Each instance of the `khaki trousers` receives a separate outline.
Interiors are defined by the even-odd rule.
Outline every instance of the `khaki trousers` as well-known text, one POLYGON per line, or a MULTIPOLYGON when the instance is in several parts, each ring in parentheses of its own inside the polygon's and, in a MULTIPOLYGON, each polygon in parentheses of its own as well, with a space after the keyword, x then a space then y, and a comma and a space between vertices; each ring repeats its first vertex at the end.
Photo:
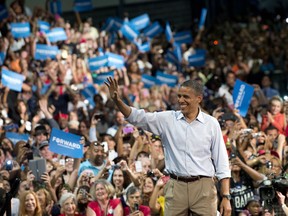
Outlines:
POLYGON ((194 216, 216 216, 217 212, 217 192, 213 178, 202 178, 196 181, 187 183, 180 181, 170 179, 165 186, 164 190, 165 200, 165 207, 164 211, 165 216, 187 216, 192 214, 194 216))

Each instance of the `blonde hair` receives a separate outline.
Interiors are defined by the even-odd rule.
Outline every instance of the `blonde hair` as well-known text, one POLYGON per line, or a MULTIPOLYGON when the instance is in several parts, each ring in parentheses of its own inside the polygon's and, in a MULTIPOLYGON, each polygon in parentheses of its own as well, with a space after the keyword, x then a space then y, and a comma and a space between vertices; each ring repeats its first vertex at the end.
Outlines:
POLYGON ((36 207, 34 212, 34 216, 42 216, 42 210, 37 196, 35 192, 30 190, 28 191, 26 191, 22 193, 20 197, 20 201, 19 216, 28 216, 28 212, 26 211, 25 204, 26 197, 31 194, 32 194, 35 200, 36 207))
POLYGON ((115 193, 115 190, 112 184, 106 180, 104 179, 99 179, 97 180, 96 180, 90 190, 90 194, 91 194, 94 200, 96 200, 95 194, 96 190, 96 186, 99 184, 103 185, 105 189, 108 194, 109 199, 110 198, 114 198, 113 197, 115 193))

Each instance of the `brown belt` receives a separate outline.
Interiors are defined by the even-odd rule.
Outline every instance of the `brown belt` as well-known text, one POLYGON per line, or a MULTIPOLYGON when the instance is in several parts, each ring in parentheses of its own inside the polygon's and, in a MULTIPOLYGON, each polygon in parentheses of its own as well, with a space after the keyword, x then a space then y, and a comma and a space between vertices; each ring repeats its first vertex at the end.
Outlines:
POLYGON ((200 176, 177 176, 173 174, 170 174, 170 177, 175 180, 180 181, 187 183, 197 181, 201 179, 202 178, 211 178, 213 177, 198 175, 200 176))

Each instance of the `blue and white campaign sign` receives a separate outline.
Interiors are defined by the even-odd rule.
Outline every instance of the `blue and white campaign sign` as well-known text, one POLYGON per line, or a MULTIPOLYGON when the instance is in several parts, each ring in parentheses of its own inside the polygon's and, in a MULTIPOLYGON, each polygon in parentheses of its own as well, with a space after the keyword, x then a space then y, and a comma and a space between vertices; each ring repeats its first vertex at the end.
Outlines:
POLYGON ((176 45, 175 44, 173 52, 176 58, 177 58, 177 62, 180 63, 181 63, 182 59, 182 54, 181 47, 176 45))
POLYGON ((82 12, 89 11, 93 10, 93 5, 91 0, 74 0, 74 8, 73 6, 74 11, 78 12, 82 12))
POLYGON ((11 140, 14 145, 19 141, 23 141, 27 142, 29 138, 29 134, 22 134, 11 132, 7 132, 5 133, 5 137, 6 137, 11 140))
POLYGON ((96 75, 98 76, 94 77, 93 78, 93 82, 96 84, 101 85, 105 84, 103 83, 106 82, 108 77, 114 77, 114 71, 109 71, 111 72, 100 73, 96 75))
POLYGON ((67 40, 67 36, 65 31, 64 29, 60 27, 58 27, 51 29, 47 34, 47 36, 50 42, 56 42, 60 41, 67 40))
POLYGON ((52 129, 49 141, 49 150, 55 153, 67 156, 74 158, 82 158, 83 156, 83 146, 84 145, 80 144, 81 137, 77 135, 69 133, 67 133, 61 130, 54 128, 52 128, 52 129))
POLYGON ((168 21, 166 22, 165 31, 165 35, 168 42, 170 42, 173 37, 172 31, 170 25, 168 21))
POLYGON ((121 18, 115 17, 109 17, 106 21, 105 25, 103 26, 102 30, 108 32, 118 31, 122 26, 123 24, 123 20, 119 19, 121 18))
POLYGON ((149 52, 150 50, 150 43, 149 42, 145 42, 141 44, 138 43, 136 44, 138 48, 141 53, 149 52))
POLYGON ((45 60, 49 58, 51 59, 55 59, 57 54, 60 53, 60 52, 57 46, 51 46, 44 44, 36 44, 35 54, 34 58, 37 60, 45 60))
MULTIPOLYGON (((92 107, 95 107, 95 104, 93 98, 96 93, 97 95, 97 92, 94 86, 90 84, 91 85, 87 85, 84 89, 80 90, 80 94, 84 96, 86 100, 87 99, 89 101, 89 105, 92 107)), ((92 74, 93 79, 94 81, 94 78, 92 74)))
POLYGON ((190 31, 183 31, 175 33, 174 38, 175 43, 179 44, 180 45, 184 43, 186 43, 191 44, 193 40, 192 37, 192 35, 190 31))
POLYGON ((101 68, 102 67, 108 66, 108 59, 106 55, 102 55, 102 56, 93 57, 88 59, 88 65, 91 72, 95 71, 101 68))
POLYGON ((30 28, 30 26, 29 22, 25 22, 21 23, 12 23, 10 24, 11 28, 11 32, 13 37, 17 39, 20 38, 24 38, 29 37, 31 33, 30 28))
POLYGON ((49 32, 50 28, 50 24, 48 22, 39 20, 37 22, 38 27, 40 31, 41 32, 45 32, 45 33, 49 32))
POLYGON ((201 13, 199 23, 199 29, 201 29, 205 24, 207 13, 207 9, 205 8, 204 7, 201 11, 201 13))
POLYGON ((142 76, 141 80, 144 84, 144 88, 150 88, 155 85, 157 85, 157 81, 156 77, 146 74, 142 74, 142 76))
POLYGON ((111 67, 115 67, 119 69, 123 68, 124 66, 124 57, 121 55, 116 54, 114 53, 106 52, 105 56, 106 55, 108 59, 108 66, 111 67))
POLYGON ((175 87, 177 83, 178 79, 178 77, 174 75, 168 74, 158 71, 157 70, 156 75, 157 83, 161 85, 165 84, 169 86, 170 87, 175 87))
POLYGON ((137 31, 141 30, 145 28, 149 25, 150 21, 149 15, 146 12, 145 14, 141 15, 130 20, 130 24, 137 30, 139 30, 137 31))
POLYGON ((62 5, 61 0, 51 0, 50 3, 50 10, 52 14, 62 14, 62 5))
POLYGON ((131 25, 132 24, 126 23, 120 28, 121 33, 122 31, 123 36, 127 38, 129 41, 133 41, 138 37, 139 33, 140 32, 131 25))
POLYGON ((4 52, 0 52, 0 66, 3 65, 6 57, 6 53, 4 52))
POLYGON ((188 58, 189 66, 198 67, 200 67, 205 66, 206 56, 206 50, 202 49, 198 49, 195 54, 189 56, 188 58))
POLYGON ((248 111, 249 106, 254 92, 254 87, 238 79, 237 79, 234 86, 233 92, 233 96, 234 108, 239 110, 239 114, 244 117, 245 117, 248 111))
POLYGON ((169 62, 176 65, 177 64, 179 64, 178 59, 175 55, 174 51, 168 50, 166 54, 165 59, 169 62))
POLYGON ((25 76, 22 75, 12 71, 10 71, 4 68, 2 68, 2 78, 1 80, 3 85, 7 87, 12 90, 19 92, 21 92, 22 88, 23 81, 25 80, 25 76))
POLYGON ((163 28, 162 27, 159 23, 160 22, 157 21, 153 22, 153 24, 149 26, 145 29, 144 30, 143 32, 146 37, 153 38, 158 35, 162 33, 163 32, 163 28))
POLYGON ((0 20, 3 20, 8 17, 8 11, 5 5, 0 4, 0 20))

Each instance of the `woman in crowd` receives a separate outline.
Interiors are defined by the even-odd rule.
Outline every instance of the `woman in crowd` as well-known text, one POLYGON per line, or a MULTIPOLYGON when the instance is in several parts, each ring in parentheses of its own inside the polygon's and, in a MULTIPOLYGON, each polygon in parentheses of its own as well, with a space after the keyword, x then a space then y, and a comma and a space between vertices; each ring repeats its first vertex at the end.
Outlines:
POLYGON ((59 216, 82 216, 82 215, 77 213, 76 210, 76 206, 77 204, 75 195, 71 193, 66 193, 62 195, 59 201, 59 203, 61 207, 61 215, 59 216))
POLYGON ((97 216, 101 215, 110 216, 118 216, 123 215, 123 208, 120 199, 116 198, 117 199, 113 199, 114 193, 114 189, 112 185, 106 180, 102 179, 96 180, 90 191, 90 194, 94 197, 94 201, 89 203, 88 206, 86 214, 90 216, 97 216))
POLYGON ((267 113, 262 117, 261 130, 264 131, 268 126, 272 125, 277 128, 280 134, 284 134, 285 136, 285 132, 287 125, 285 114, 283 112, 283 103, 282 99, 278 96, 275 96, 271 98, 269 102, 269 109, 267 113))
POLYGON ((20 199, 20 207, 19 216, 42 216, 42 210, 38 199, 36 193, 30 190, 22 193, 20 199))
POLYGON ((141 205, 142 201, 141 196, 141 190, 138 188, 134 186, 131 186, 127 191, 127 195, 126 193, 127 199, 127 204, 128 206, 124 208, 124 215, 126 216, 131 215, 150 216, 150 208, 147 206, 141 205))

